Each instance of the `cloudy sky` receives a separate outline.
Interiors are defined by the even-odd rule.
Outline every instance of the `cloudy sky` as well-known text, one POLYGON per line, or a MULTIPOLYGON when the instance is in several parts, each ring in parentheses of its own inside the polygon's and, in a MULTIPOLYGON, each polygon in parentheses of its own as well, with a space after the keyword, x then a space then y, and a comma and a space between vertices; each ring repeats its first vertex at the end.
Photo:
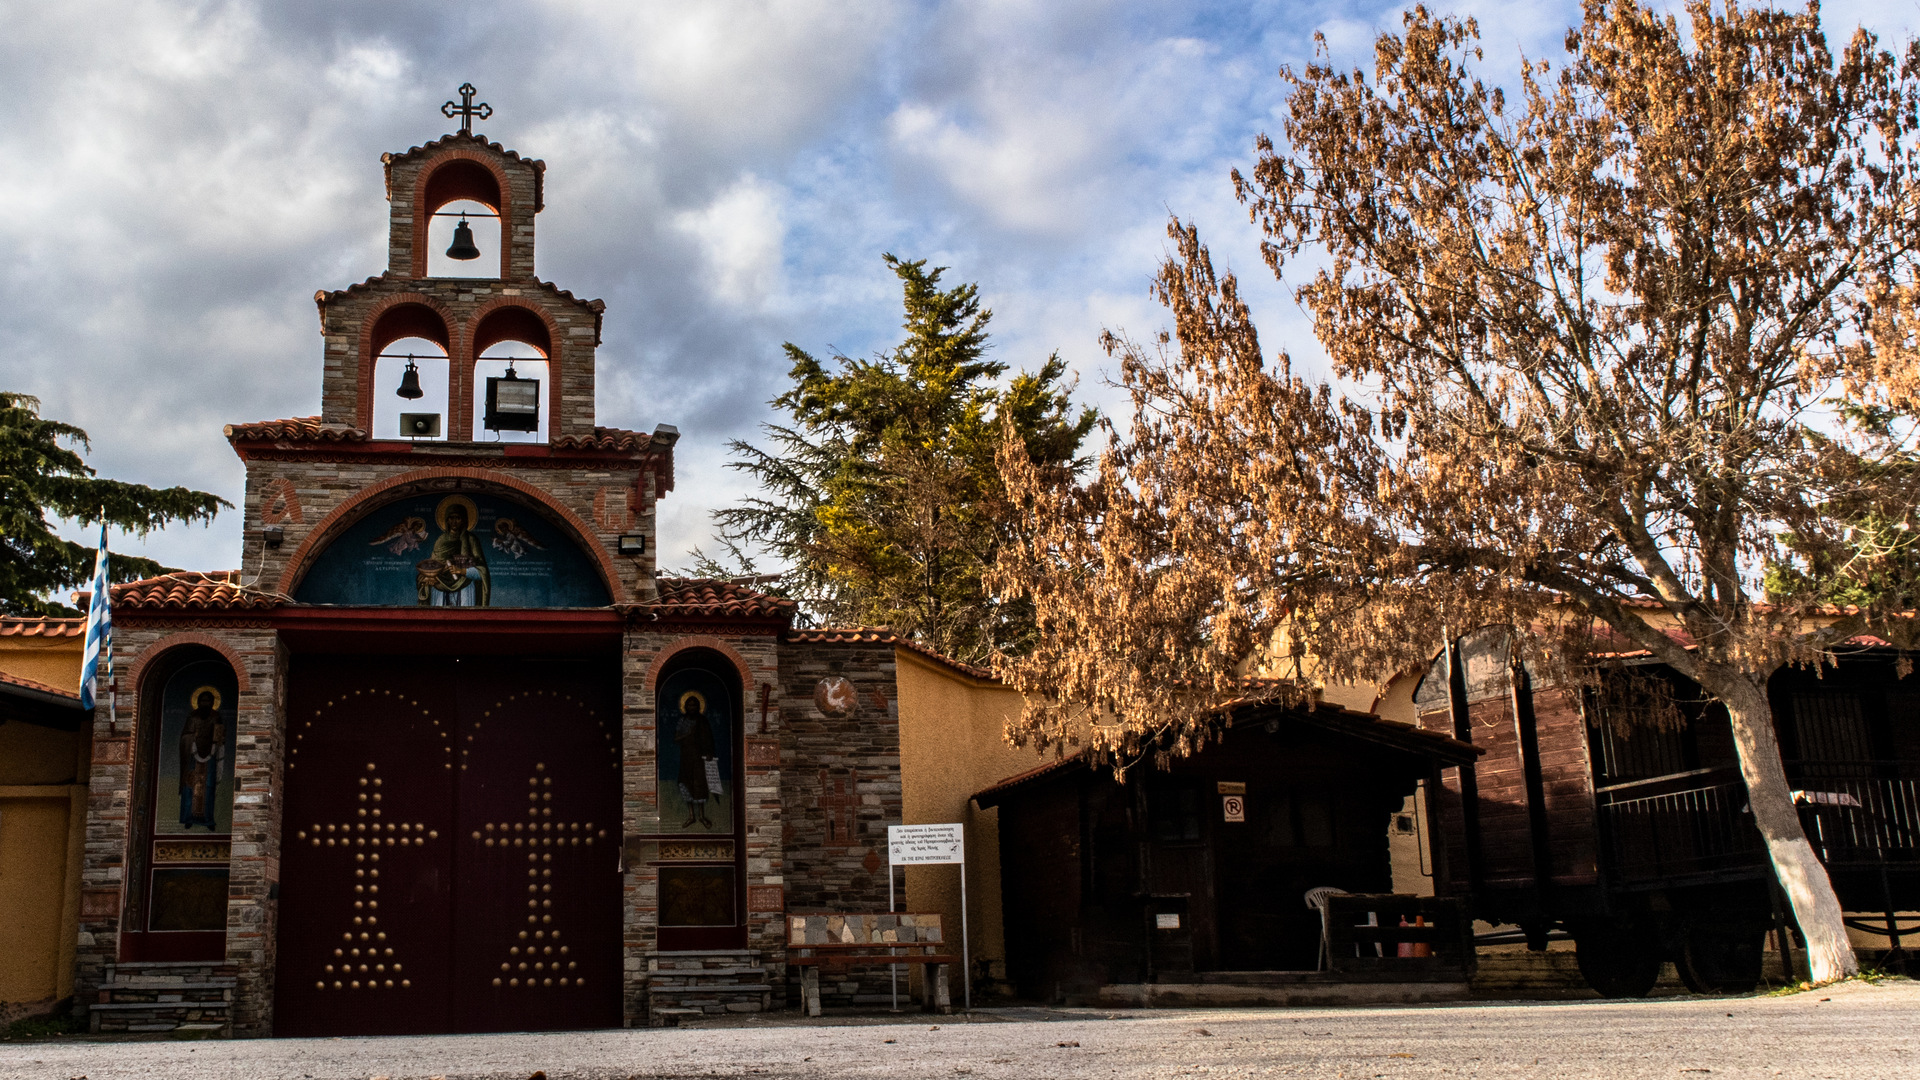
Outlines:
MULTIPOLYGON (((677 0, 185 2, 181 0, 0 0, 0 387, 38 394, 47 414, 85 426, 102 473, 155 485, 187 484, 239 500, 243 471, 220 435, 221 424, 317 412, 320 344, 311 295, 367 278, 384 267, 385 212, 379 158, 450 131, 438 107, 468 80, 497 111, 478 131, 548 165, 539 275, 609 306, 598 381, 601 423, 647 430, 666 422, 681 428, 678 488, 661 508, 663 554, 670 565, 709 536, 708 512, 743 493, 724 461, 727 439, 752 435, 786 376, 780 343, 863 355, 895 339, 900 301, 880 254, 926 257, 983 288, 1000 360, 1030 368, 1056 349, 1076 367, 1089 402, 1112 401, 1096 339, 1104 327, 1146 336, 1164 323, 1146 293, 1170 213, 1198 220, 1218 257, 1247 276, 1269 347, 1313 355, 1305 323, 1264 269, 1227 177, 1283 107, 1277 67, 1306 61, 1318 30, 1341 62, 1365 62, 1375 33, 1399 25, 1400 5, 1368 2, 1000 0, 677 0)), ((1489 64, 1510 71, 1521 54, 1555 59, 1576 4, 1491 1, 1452 8, 1479 17, 1489 64)), ((238 561, 238 514, 115 546, 192 568, 225 569, 238 561)), ((1907 39, 1916 4, 1844 0, 1824 7, 1830 36, 1864 21, 1892 42, 1907 39)))

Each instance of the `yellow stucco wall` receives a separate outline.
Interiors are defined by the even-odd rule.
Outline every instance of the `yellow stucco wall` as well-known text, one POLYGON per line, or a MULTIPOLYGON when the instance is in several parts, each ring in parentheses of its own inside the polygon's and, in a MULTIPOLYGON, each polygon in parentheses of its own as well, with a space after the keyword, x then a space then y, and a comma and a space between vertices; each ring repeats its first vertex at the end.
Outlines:
MULTIPOLYGON (((970 677, 904 648, 897 650, 904 824, 964 823, 966 827, 968 924, 973 960, 990 960, 995 977, 1004 977, 1005 951, 1001 902, 998 809, 982 810, 969 803, 971 795, 1001 780, 1052 761, 1029 748, 1014 748, 1003 739, 1004 726, 1020 712, 1022 696, 1007 687, 970 677)), ((941 912, 957 952, 960 941, 960 888, 957 868, 949 866, 909 867, 905 872, 908 910, 941 912)), ((959 999, 962 987, 956 972, 953 994, 959 999)))
MULTIPOLYGON (((11 1013, 38 1003, 51 1003, 71 994, 78 921, 80 863, 84 839, 87 754, 84 735, 15 720, 0 723, 0 1003, 11 1013)), ((64 690, 78 687, 82 641, 78 636, 47 638, 0 637, 0 671, 64 690)))
POLYGON ((66 693, 77 693, 81 667, 83 639, 76 636, 50 638, 28 637, 0 637, 0 672, 42 683, 66 693))

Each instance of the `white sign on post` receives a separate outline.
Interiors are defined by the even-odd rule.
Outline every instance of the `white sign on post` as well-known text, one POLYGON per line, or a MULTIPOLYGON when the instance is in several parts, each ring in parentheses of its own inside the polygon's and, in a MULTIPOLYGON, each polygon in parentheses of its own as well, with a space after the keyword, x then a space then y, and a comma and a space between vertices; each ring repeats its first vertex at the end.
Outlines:
POLYGON ((891 866, 956 864, 960 866, 960 885, 963 980, 966 1010, 970 1012, 971 1002, 970 951, 968 935, 963 823, 888 826, 889 863, 889 907, 893 907, 891 866))
POLYGON ((911 865, 960 864, 964 862, 964 833, 962 824, 935 824, 931 825, 888 826, 889 861, 894 866, 911 865))

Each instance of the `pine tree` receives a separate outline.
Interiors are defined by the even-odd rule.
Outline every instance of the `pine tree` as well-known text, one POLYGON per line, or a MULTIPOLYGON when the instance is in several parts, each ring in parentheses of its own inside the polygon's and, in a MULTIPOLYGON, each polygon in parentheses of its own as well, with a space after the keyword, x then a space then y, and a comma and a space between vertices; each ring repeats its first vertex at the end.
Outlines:
MULTIPOLYGON (((207 522, 230 504, 214 495, 181 487, 158 489, 98 477, 71 446, 90 449, 85 430, 40 416, 40 401, 26 394, 0 391, 0 613, 12 616, 73 615, 78 611, 53 599, 62 591, 84 585, 91 577, 94 549, 58 537, 47 521, 48 513, 87 525, 105 523, 139 536, 172 522, 207 522)), ((109 562, 113 581, 127 581, 166 572, 168 568, 148 559, 116 554, 109 562)))
POLYGON ((1065 364, 1054 354, 1035 372, 1019 372, 1000 386, 1009 366, 987 358, 990 311, 982 308, 975 284, 943 288, 944 269, 888 255, 884 259, 902 283, 905 335, 899 345, 864 361, 836 354, 830 367, 791 342, 785 345, 793 385, 771 403, 786 419, 766 426, 770 449, 735 440, 731 466, 757 479, 763 493, 715 514, 727 552, 748 566, 756 549, 786 565, 780 589, 800 601, 809 618, 839 624, 886 625, 956 659, 983 662, 994 648, 1016 649, 1033 633, 1030 608, 993 601, 980 583, 1016 522, 1009 513, 995 457, 1004 427, 1017 437, 1035 468, 1077 470, 1080 445, 1097 420, 1093 410, 1072 408, 1065 364))

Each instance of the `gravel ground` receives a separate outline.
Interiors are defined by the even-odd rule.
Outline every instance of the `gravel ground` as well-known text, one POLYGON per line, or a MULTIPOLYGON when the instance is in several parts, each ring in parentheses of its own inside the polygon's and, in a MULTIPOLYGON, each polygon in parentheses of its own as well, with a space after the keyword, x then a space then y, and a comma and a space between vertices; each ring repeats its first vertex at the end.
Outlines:
POLYGON ((973 1016, 801 1019, 791 1014, 686 1029, 420 1037, 127 1043, 78 1039, 0 1046, 0 1078, 224 1080, 525 1079, 541 1069, 550 1080, 707 1077, 823 1078, 851 1077, 995 1080, 1262 1076, 1402 1080, 1433 1077, 1655 1077, 1683 1080, 1730 1077, 1920 1077, 1920 983, 1897 981, 1875 986, 1854 984, 1782 997, 1322 1009, 1097 1012, 1029 1009, 987 1010, 973 1016))

